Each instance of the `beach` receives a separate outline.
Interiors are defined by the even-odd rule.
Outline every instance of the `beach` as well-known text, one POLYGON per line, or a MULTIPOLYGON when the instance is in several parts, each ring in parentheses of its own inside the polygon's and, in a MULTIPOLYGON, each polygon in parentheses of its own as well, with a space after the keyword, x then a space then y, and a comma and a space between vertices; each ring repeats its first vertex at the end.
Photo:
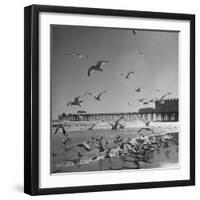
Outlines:
MULTIPOLYGON (((141 134, 144 136, 149 137, 152 135, 152 131, 145 130, 138 133, 141 128, 145 128, 144 123, 132 123, 126 122, 126 127, 122 130, 111 130, 110 125, 106 122, 81 122, 83 121, 75 122, 68 122, 63 122, 66 132, 66 133, 70 139, 70 142, 64 145, 62 142, 65 137, 60 130, 55 136, 54 132, 56 127, 52 127, 51 142, 51 173, 82 172, 90 171, 123 170, 131 169, 138 170, 138 166, 136 166, 135 162, 132 162, 120 159, 118 154, 119 148, 114 141, 117 136, 119 136, 124 140, 130 137, 133 141, 135 137, 137 139, 141 134), (103 137, 103 143, 104 147, 108 142, 107 147, 111 149, 109 158, 105 159, 104 153, 99 152, 99 149, 94 145, 90 144, 92 150, 88 151, 84 149, 77 146, 76 145, 84 142, 88 142, 92 137, 97 138, 103 137), (87 130, 93 123, 97 123, 93 130, 87 130), (82 158, 78 160, 77 153, 81 154, 82 158), (65 149, 75 146, 70 151, 65 149)), ((179 167, 178 162, 178 151, 179 153, 178 145, 174 143, 175 140, 178 144, 179 132, 179 126, 178 122, 151 122, 149 128, 154 131, 156 135, 170 135, 174 140, 168 140, 168 146, 157 149, 153 152, 148 154, 148 161, 143 161, 139 162, 139 169, 147 169, 162 168, 179 167)))

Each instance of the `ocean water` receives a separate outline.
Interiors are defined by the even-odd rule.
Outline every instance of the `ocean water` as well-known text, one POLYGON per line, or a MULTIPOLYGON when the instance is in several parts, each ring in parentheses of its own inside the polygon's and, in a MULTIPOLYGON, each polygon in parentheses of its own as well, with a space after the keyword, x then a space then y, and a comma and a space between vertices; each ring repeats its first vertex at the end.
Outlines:
MULTIPOLYGON (((173 136, 173 140, 168 140, 168 146, 165 145, 151 153, 145 156, 145 161, 139 161, 139 168, 136 163, 131 161, 128 159, 126 160, 122 159, 114 152, 113 156, 109 158, 105 158, 95 145, 91 141, 90 137, 99 138, 103 136, 103 146, 106 146, 106 148, 117 148, 117 146, 114 142, 115 138, 120 135, 124 140, 128 138, 135 138, 139 136, 139 133, 137 132, 138 128, 134 128, 126 130, 121 130, 99 129, 88 131, 90 130, 68 131, 67 133, 70 139, 70 141, 65 144, 62 143, 62 140, 66 138, 60 130, 56 135, 54 133, 55 129, 53 127, 51 137, 51 173, 61 173, 76 172, 99 171, 113 170, 142 169, 167 168, 172 167, 178 167, 178 157, 179 153, 178 140, 178 132, 174 133, 169 133, 173 136), (86 143, 90 141, 89 145, 90 149, 89 151, 85 150, 84 148, 76 145, 84 142, 86 143), (80 153, 81 158, 77 157, 80 153), (77 163, 77 159, 80 161, 77 163)), ((152 134, 148 131, 143 131, 142 134, 147 135, 152 134)))

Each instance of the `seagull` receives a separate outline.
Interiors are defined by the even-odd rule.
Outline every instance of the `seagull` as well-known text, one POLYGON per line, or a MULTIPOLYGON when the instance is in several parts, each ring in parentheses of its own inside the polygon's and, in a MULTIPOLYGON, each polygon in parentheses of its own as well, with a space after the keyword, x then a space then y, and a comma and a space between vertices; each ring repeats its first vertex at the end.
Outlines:
MULTIPOLYGON (((98 143, 95 144, 96 147, 99 149, 99 152, 102 152, 105 151, 105 148, 104 148, 103 143, 102 144, 103 136, 98 140, 98 143)), ((96 141, 97 141, 97 140, 96 141)))
POLYGON ((84 55, 79 53, 71 53, 67 54, 70 56, 74 56, 77 57, 81 59, 83 58, 87 58, 88 57, 84 55))
POLYGON ((80 106, 81 108, 83 101, 84 100, 80 100, 81 96, 78 96, 74 98, 74 101, 69 101, 67 104, 67 106, 72 106, 72 105, 76 106, 80 106))
POLYGON ((154 99, 150 99, 149 102, 150 103, 154 103, 154 99))
POLYGON ((143 121, 145 124, 145 126, 149 126, 149 125, 151 121, 152 120, 146 121, 143 120, 143 121))
POLYGON ((157 88, 156 92, 160 92, 159 88, 158 90, 157 88))
POLYGON ((92 93, 88 93, 93 96, 95 100, 96 98, 97 101, 101 101, 101 97, 104 93, 108 92, 106 90, 102 92, 97 95, 93 95, 92 93))
POLYGON ((56 135, 59 129, 63 129, 62 130, 63 135, 66 135, 66 131, 64 127, 64 125, 60 124, 59 124, 56 129, 54 133, 56 135))
POLYGON ((120 134, 119 136, 116 137, 113 142, 116 143, 121 143, 123 141, 123 137, 122 139, 120 134))
POLYGON ((66 139, 62 139, 62 142, 65 146, 67 144, 67 140, 66 139))
POLYGON ((144 56, 143 52, 140 51, 136 49, 137 54, 140 56, 144 56))
POLYGON ((87 129, 89 130, 93 130, 93 129, 96 125, 97 124, 93 124, 90 128, 87 129))
POLYGON ((124 129, 126 125, 124 124, 119 124, 119 128, 120 130, 124 130, 124 129))
POLYGON ((89 143, 83 142, 82 143, 75 145, 82 148, 83 148, 87 151, 90 151, 91 149, 91 147, 87 144, 89 143))
POLYGON ((154 134, 156 133, 151 129, 147 127, 144 127, 137 131, 139 133, 143 130, 150 131, 154 134))
POLYGON ((128 104, 131 108, 132 106, 132 105, 129 101, 128 104))
POLYGON ((118 129, 118 127, 120 120, 124 118, 124 116, 122 116, 117 120, 116 121, 114 124, 109 124, 112 126, 112 130, 114 130, 118 129))
POLYGON ((136 35, 137 32, 136 29, 133 29, 132 31, 133 35, 136 35))
POLYGON ((98 61, 96 65, 95 66, 91 66, 88 70, 88 76, 90 76, 92 71, 99 71, 103 72, 103 68, 102 68, 104 64, 108 63, 110 61, 103 60, 102 61, 98 61))
POLYGON ((57 155, 54 151, 52 154, 52 157, 57 157, 57 155))
POLYGON ((77 155, 79 159, 83 157, 83 156, 79 151, 77 155))
MULTIPOLYGON (((129 79, 130 75, 135 73, 135 71, 130 71, 130 73, 129 71, 125 77, 127 79, 129 79)), ((124 76, 124 74, 121 74, 121 76, 124 76)))
POLYGON ((64 135, 67 137, 64 139, 62 139, 62 142, 65 146, 67 143, 67 141, 68 143, 71 139, 70 140, 69 135, 64 135))
POLYGON ((147 105, 149 102, 147 101, 142 103, 145 104, 143 105, 147 105))
POLYGON ((143 102, 145 98, 142 98, 137 101, 142 102, 143 102))
POLYGON ((169 95, 171 95, 171 92, 169 92, 167 93, 161 97, 158 101, 158 102, 162 104, 165 103, 164 98, 169 95))
POLYGON ((139 87, 134 90, 137 92, 141 92, 141 88, 139 87))

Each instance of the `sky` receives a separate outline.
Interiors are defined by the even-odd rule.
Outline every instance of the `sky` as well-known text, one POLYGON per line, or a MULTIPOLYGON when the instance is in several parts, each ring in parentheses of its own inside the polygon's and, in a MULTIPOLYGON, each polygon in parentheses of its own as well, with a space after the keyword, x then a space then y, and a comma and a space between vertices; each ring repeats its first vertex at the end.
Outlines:
POLYGON ((137 112, 139 108, 154 107, 154 104, 144 105, 138 102, 132 102, 137 99, 142 98, 160 97, 169 91, 173 93, 166 98, 178 98, 178 32, 170 32, 146 30, 137 30, 136 35, 134 35, 131 29, 106 28, 96 27, 58 25, 57 25, 51 25, 51 106, 53 119, 56 119, 59 114, 64 113, 75 113, 80 110, 84 110, 88 113, 125 112, 137 112), (100 102, 88 95, 83 97, 84 101, 82 107, 76 106, 66 106, 67 102, 74 100, 74 97, 82 95, 87 92, 98 94, 104 90, 108 91, 103 96, 100 102), (87 74, 89 67, 96 64, 98 60, 106 60, 110 61, 103 66, 104 72, 95 71, 89 78, 87 74), (78 53, 88 56, 81 59, 71 55, 69 53, 78 53), (121 74, 126 74, 130 71, 135 71, 127 81, 121 74), (135 89, 141 86, 141 92, 136 92, 135 89), (137 51, 141 51, 144 56, 140 56, 137 51), (158 88, 161 92, 155 92, 158 88), (131 102, 132 106, 127 105, 131 102))

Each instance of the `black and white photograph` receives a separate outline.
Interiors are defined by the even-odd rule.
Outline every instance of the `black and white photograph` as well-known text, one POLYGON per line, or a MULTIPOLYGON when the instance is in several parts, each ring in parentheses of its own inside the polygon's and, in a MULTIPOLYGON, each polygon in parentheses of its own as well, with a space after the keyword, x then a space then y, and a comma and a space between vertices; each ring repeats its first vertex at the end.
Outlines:
POLYGON ((37 5, 32 5, 25 8, 25 84, 24 107, 25 111, 24 154, 24 179, 25 193, 33 195, 90 192, 183 186, 195 185, 195 41, 195 16, 191 14, 186 14, 107 9, 37 5))
POLYGON ((179 168, 179 154, 180 150, 179 141, 180 130, 179 117, 179 48, 178 50, 179 32, 175 31, 143 29, 136 29, 64 25, 50 24, 50 68, 51 86, 50 105, 51 109, 50 154, 50 174, 66 173, 107 171, 140 170, 151 170, 179 168))

